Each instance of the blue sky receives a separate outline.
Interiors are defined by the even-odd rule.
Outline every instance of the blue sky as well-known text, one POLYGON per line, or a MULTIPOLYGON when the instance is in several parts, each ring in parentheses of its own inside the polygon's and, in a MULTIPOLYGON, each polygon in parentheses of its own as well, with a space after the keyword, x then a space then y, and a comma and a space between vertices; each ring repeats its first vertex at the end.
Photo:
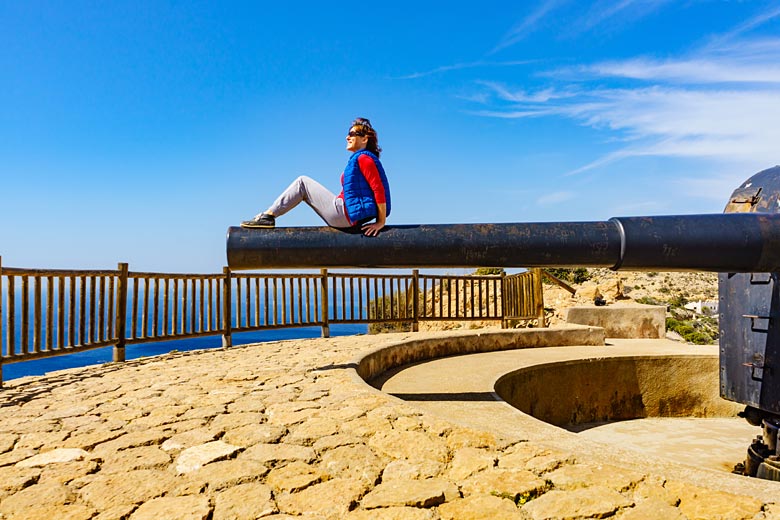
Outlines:
MULTIPOLYGON (((125 260, 136 271, 218 272, 225 263, 225 229, 265 208, 296 175, 312 175, 336 193, 348 153, 344 148, 348 124, 356 115, 370 118, 378 129, 394 200, 390 224, 599 220, 615 216, 721 212, 731 191, 750 175, 780 163, 780 1, 576 1, 324 3, 93 1, 48 2, 0 1, 0 255, 5 266, 64 268, 110 268, 125 260)), ((278 221, 280 226, 320 225, 314 213, 302 206, 278 221)))

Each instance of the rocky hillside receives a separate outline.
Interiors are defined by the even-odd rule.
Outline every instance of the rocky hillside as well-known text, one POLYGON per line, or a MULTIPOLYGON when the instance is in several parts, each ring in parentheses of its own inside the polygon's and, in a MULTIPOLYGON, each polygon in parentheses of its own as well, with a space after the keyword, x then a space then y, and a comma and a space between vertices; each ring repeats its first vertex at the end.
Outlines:
POLYGON ((582 277, 588 279, 578 284, 570 283, 576 290, 575 295, 555 285, 545 285, 544 297, 549 323, 553 325, 562 323, 565 317, 566 309, 572 306, 592 304, 599 295, 608 305, 638 303, 667 305, 667 329, 670 337, 696 343, 710 343, 716 340, 718 336, 717 316, 711 317, 701 316, 683 307, 687 303, 702 300, 718 300, 717 273, 667 272, 614 272, 607 269, 587 269, 582 277))
MULTIPOLYGON (((703 300, 717 300, 717 275, 713 273, 665 272, 616 272, 605 269, 580 269, 575 273, 559 270, 553 271, 563 278, 571 276, 564 281, 577 291, 574 295, 553 283, 544 283, 544 302, 548 325, 559 325, 565 322, 566 309, 576 305, 592 305, 597 297, 602 298, 607 305, 623 305, 637 303, 667 305, 667 326, 669 338, 698 343, 711 343, 717 339, 717 317, 700 316, 684 308, 685 303, 703 300)), ((445 322, 420 322, 420 330, 447 330, 465 328, 499 327, 500 323, 493 321, 449 321, 445 322)), ((426 305, 433 305, 439 295, 427 294, 426 305)), ((521 327, 538 326, 537 320, 516 324, 521 327)), ((457 301, 463 301, 464 294, 450 296, 457 301)), ((444 298, 450 298, 445 292, 444 298)))

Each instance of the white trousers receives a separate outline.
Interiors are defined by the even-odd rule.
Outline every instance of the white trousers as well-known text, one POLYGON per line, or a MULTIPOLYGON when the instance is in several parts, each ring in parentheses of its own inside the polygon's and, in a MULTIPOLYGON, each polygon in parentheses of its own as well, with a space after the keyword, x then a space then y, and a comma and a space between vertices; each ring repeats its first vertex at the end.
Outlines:
POLYGON ((344 228, 351 226, 344 207, 344 201, 314 180, 305 176, 300 176, 292 182, 288 188, 276 199, 266 212, 278 217, 283 215, 304 201, 331 227, 344 228))

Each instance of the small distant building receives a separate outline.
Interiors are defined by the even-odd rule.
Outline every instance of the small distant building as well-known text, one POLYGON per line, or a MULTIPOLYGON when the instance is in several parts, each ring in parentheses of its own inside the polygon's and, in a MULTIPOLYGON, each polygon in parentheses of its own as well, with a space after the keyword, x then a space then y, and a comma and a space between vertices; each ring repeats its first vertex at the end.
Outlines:
POLYGON ((690 302, 684 306, 686 309, 691 310, 699 314, 703 315, 710 316, 714 315, 718 313, 718 300, 701 300, 699 301, 690 302))

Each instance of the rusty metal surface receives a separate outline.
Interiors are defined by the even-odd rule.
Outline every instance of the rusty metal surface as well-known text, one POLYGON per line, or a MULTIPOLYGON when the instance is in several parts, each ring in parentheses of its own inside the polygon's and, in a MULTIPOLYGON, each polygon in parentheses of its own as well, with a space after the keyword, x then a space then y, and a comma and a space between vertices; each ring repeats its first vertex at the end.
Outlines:
POLYGON ((229 228, 227 238, 227 258, 230 269, 298 268, 315 267, 575 267, 604 267, 629 270, 694 270, 720 272, 780 271, 780 215, 748 213, 643 217, 622 217, 603 222, 586 222, 388 226, 375 238, 325 227, 310 227, 263 229, 229 228))
POLYGON ((741 184, 732 194, 724 210, 725 213, 742 212, 777 213, 780 208, 780 165, 764 170, 754 175, 741 184))
POLYGON ((780 339, 777 328, 780 293, 777 273, 721 273, 719 277, 721 369, 720 373, 721 397, 770 412, 780 413, 780 373, 777 362, 780 357, 780 339))
POLYGON ((617 227, 610 222, 580 222, 571 223, 414 225, 386 227, 377 237, 367 237, 358 233, 350 233, 326 227, 308 227, 265 229, 261 230, 232 227, 228 230, 227 244, 228 264, 231 269, 326 267, 420 267, 484 266, 499 267, 512 266, 579 265, 612 266, 619 254, 619 239, 617 227))
MULTIPOLYGON (((719 276, 720 371, 720 394, 723 398, 744 404, 772 414, 780 414, 780 339, 778 329, 778 319, 780 315, 780 289, 777 268, 748 273, 723 272, 719 276)), ((725 208, 725 213, 757 214, 767 217, 776 215, 780 210, 780 167, 774 167, 758 173, 746 181, 733 192, 725 208)), ((777 242, 770 237, 764 245, 766 254, 776 254, 777 242)))
POLYGON ((622 261, 614 267, 629 270, 682 270, 728 272, 774 271, 780 269, 780 235, 778 228, 778 215, 750 213, 746 214, 722 214, 620 218, 612 219, 620 224, 624 236, 623 241, 622 261))

